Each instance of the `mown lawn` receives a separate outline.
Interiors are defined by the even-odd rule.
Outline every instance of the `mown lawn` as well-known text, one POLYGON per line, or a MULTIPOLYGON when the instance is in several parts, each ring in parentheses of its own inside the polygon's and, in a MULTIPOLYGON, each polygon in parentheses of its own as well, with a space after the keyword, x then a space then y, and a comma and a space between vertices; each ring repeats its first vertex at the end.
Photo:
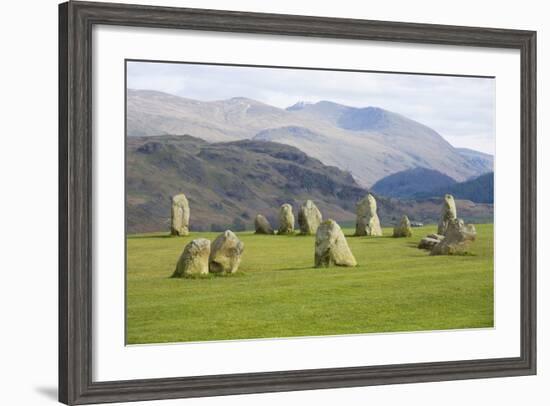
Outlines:
MULTIPOLYGON (((314 237, 255 235, 251 232, 237 233, 246 246, 239 273, 228 277, 212 277, 204 279, 178 279, 170 278, 183 247, 192 239, 202 237, 213 240, 219 233, 193 233, 187 237, 172 237, 158 234, 127 236, 127 344, 302 336, 493 327, 493 224, 477 225, 478 239, 471 245, 470 254, 461 256, 429 256, 428 252, 415 248, 420 238, 436 230, 436 226, 416 227, 412 238, 392 238, 390 228, 384 229, 385 237, 347 237, 348 242, 359 264, 356 268, 313 268, 314 237)), ((351 235, 353 230, 345 229, 346 235, 351 235)))

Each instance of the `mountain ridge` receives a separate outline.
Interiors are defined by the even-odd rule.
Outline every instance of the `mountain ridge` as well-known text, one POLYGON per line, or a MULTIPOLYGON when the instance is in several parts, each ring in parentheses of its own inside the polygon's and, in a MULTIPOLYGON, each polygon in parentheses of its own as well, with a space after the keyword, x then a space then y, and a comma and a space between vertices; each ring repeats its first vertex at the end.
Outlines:
POLYGON ((437 170, 460 181, 469 179, 478 175, 490 165, 492 169, 492 159, 484 156, 467 156, 456 149, 435 131, 424 125, 401 115, 376 107, 357 108, 328 101, 296 104, 283 109, 248 98, 238 97, 226 100, 210 101, 198 101, 155 91, 127 89, 127 136, 153 136, 175 134, 193 134, 210 142, 236 141, 242 139, 252 139, 260 134, 277 133, 277 141, 294 146, 327 164, 351 171, 355 179, 364 187, 370 187, 378 180, 393 173, 416 167, 426 167, 437 170), (316 140, 300 137, 295 128, 302 128, 318 136, 316 140))

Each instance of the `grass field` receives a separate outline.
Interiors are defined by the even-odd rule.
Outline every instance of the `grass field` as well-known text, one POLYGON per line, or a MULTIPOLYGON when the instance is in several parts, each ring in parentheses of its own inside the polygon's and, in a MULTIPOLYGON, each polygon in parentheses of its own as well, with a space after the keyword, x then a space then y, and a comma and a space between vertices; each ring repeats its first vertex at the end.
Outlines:
MULTIPOLYGON (((212 240, 220 233, 193 233, 187 237, 174 237, 158 234, 127 236, 127 344, 324 335, 492 327, 493 323, 493 224, 477 225, 478 239, 471 245, 470 254, 459 256, 429 256, 428 252, 415 248, 421 237, 436 230, 436 226, 415 227, 412 238, 391 238, 391 229, 384 229, 385 237, 347 237, 348 243, 359 264, 356 268, 313 268, 314 236, 277 236, 255 235, 251 232, 237 233, 246 246, 239 271, 236 275, 200 279, 170 278, 180 254, 186 243, 195 238, 204 237, 212 240)), ((352 234, 352 229, 345 229, 346 236, 352 234)))

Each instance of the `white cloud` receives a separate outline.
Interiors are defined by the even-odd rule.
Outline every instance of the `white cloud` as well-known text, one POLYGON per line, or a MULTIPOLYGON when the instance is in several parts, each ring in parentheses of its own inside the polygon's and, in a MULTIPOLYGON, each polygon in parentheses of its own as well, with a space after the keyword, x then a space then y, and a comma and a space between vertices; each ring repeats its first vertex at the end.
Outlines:
POLYGON ((335 102, 358 107, 375 106, 402 114, 433 128, 455 146, 466 147, 490 153, 494 153, 495 80, 488 78, 481 78, 354 72, 205 65, 168 63, 128 62, 128 88, 157 90, 199 100, 220 100, 238 96, 251 98, 282 108, 301 100, 311 101, 330 100, 335 102))

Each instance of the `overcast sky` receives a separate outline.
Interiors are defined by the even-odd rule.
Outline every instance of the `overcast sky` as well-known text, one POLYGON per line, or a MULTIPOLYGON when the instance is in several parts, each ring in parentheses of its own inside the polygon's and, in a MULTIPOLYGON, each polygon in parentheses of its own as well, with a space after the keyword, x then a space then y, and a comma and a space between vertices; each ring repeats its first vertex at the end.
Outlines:
POLYGON ((169 63, 129 62, 127 68, 127 84, 129 88, 157 90, 189 98, 207 101, 227 99, 234 97, 247 97, 278 107, 285 108, 299 101, 317 102, 323 99, 355 107, 375 106, 399 113, 433 128, 456 147, 465 147, 494 154, 495 79, 358 72, 351 72, 223 66, 169 63))

